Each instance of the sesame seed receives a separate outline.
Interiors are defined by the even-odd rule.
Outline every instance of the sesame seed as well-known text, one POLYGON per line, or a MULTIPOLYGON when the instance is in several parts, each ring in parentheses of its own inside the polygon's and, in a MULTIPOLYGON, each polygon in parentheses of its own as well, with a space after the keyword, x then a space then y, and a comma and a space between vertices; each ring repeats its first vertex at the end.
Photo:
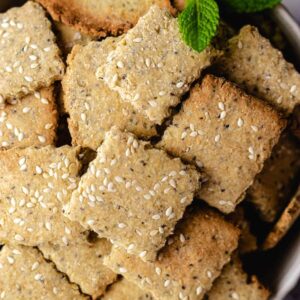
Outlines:
POLYGON ((13 264, 15 261, 13 257, 9 256, 7 258, 9 264, 13 264))
POLYGON ((46 105, 50 103, 49 102, 46 98, 41 98, 41 103, 46 104, 46 105))
POLYGON ((174 179, 170 179, 172 180, 169 180, 169 184, 174 188, 176 188, 176 183, 174 179))
POLYGON ((194 131, 190 133, 190 136, 195 137, 198 135, 197 131, 194 131))
POLYGON ((240 117, 237 121, 237 123, 238 127, 242 127, 244 123, 244 122, 240 117))
POLYGON ((153 214, 152 219, 157 220, 161 219, 160 218, 160 215, 158 214, 155 215, 154 216, 153 214))
POLYGON ((122 61, 118 61, 117 64, 118 67, 120 68, 124 68, 124 63, 122 61))
POLYGON ((5 72, 6 71, 10 73, 13 71, 11 67, 10 66, 6 66, 5 68, 5 72))
POLYGON ((89 219, 88 221, 87 219, 87 224, 90 226, 94 225, 95 221, 91 219, 89 219))
POLYGON ((207 276, 208 278, 212 278, 212 272, 208 270, 207 272, 207 276))
POLYGON ((171 207, 169 207, 166 211, 165 213, 168 218, 173 212, 173 208, 171 207))
POLYGON ((48 52, 52 49, 49 47, 47 47, 43 49, 45 53, 46 52, 48 52))
POLYGON ((151 100, 147 103, 149 103, 151 107, 157 107, 157 102, 155 100, 151 100))
POLYGON ((239 300, 239 296, 236 292, 232 292, 231 295, 231 297, 235 300, 239 300))
POLYGON ((15 240, 18 241, 23 241, 24 239, 21 235, 17 234, 15 236, 15 240))
POLYGON ((164 286, 164 287, 168 287, 169 286, 171 281, 168 279, 166 281, 165 279, 164 286))
POLYGON ((158 232, 158 230, 154 230, 150 231, 150 236, 155 236, 158 232))
POLYGON ((149 194, 147 194, 143 196, 145 200, 150 200, 151 199, 151 195, 149 194))
POLYGON ((187 198, 188 197, 184 197, 180 199, 180 203, 182 204, 186 202, 187 198))
POLYGON ((141 258, 146 256, 147 252, 148 251, 142 251, 139 255, 141 258))
POLYGON ((220 115, 220 119, 225 119, 226 115, 226 111, 222 111, 220 115))
POLYGON ((86 114, 85 113, 81 113, 81 115, 80 116, 82 121, 85 122, 86 120, 86 114))
POLYGON ((49 231, 51 231, 51 229, 52 227, 50 222, 46 222, 45 224, 45 228, 49 231))
POLYGON ((182 88, 184 84, 184 82, 178 82, 176 85, 177 88, 182 88))
POLYGON ((225 108, 225 106, 223 102, 219 102, 218 104, 218 108, 223 111, 225 108))
POLYGON ((120 223, 119 222, 118 227, 122 229, 126 227, 126 224, 122 223, 120 223))
POLYGON ((248 149, 248 150, 250 154, 254 154, 254 150, 252 146, 251 145, 248 149))
POLYGON ((179 234, 181 235, 179 237, 181 242, 184 243, 185 242, 185 238, 183 234, 179 234))
POLYGON ((258 130, 258 128, 256 126, 252 125, 251 124, 251 129, 255 132, 259 131, 258 130))
POLYGON ((297 86, 296 85, 292 85, 290 89, 290 93, 294 93, 297 89, 297 86))
POLYGON ((45 143, 46 142, 46 138, 44 136, 40 135, 38 135, 38 139, 41 143, 45 143))
POLYGON ((160 91, 159 94, 159 96, 163 96, 167 93, 164 91, 160 91))
POLYGON ((34 278, 36 281, 40 281, 43 280, 43 275, 41 274, 36 274, 34 277, 34 278))
POLYGON ((37 56, 33 55, 30 55, 29 58, 32 62, 33 61, 37 60, 37 56))
POLYGON ((127 271, 127 269, 123 267, 120 267, 119 269, 120 273, 126 273, 127 271))
POLYGON ((143 40, 142 39, 141 37, 138 37, 132 40, 134 41, 132 42, 139 43, 143 40))
POLYGON ((33 80, 34 79, 30 76, 24 76, 24 79, 28 82, 32 82, 33 80))
POLYGON ((29 107, 24 107, 22 111, 24 112, 22 113, 27 113, 32 109, 29 107))
POLYGON ((219 142, 221 137, 219 133, 218 135, 215 136, 214 140, 217 144, 219 142))
POLYGON ((149 67, 150 67, 151 62, 149 58, 146 58, 145 61, 146 66, 149 67))
POLYGON ((134 249, 135 245, 134 244, 130 244, 127 248, 127 251, 130 251, 134 249))
POLYGON ((187 136, 187 132, 184 131, 181 135, 181 139, 183 139, 187 136))
POLYGON ((41 167, 37 166, 36 167, 36 173, 38 174, 42 174, 43 171, 41 167))
POLYGON ((196 295, 200 295, 202 293, 203 289, 201 286, 198 286, 196 289, 196 295))
POLYGON ((26 161, 26 158, 25 157, 21 157, 18 162, 21 167, 26 161))

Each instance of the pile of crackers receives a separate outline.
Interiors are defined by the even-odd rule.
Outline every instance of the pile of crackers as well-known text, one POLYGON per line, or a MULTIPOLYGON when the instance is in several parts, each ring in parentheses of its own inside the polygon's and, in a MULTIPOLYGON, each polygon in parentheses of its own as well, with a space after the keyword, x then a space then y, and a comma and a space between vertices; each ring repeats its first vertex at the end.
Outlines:
POLYGON ((254 26, 245 26, 231 37, 219 34, 222 46, 213 44, 199 54, 182 41, 176 17, 183 3, 174 8, 168 0, 77 1, 39 0, 27 2, 0 15, 0 243, 0 299, 99 299, 112 300, 179 299, 246 300, 269 299, 270 293, 255 275, 246 273, 241 259, 245 253, 273 248, 281 239, 300 214, 300 194, 297 180, 300 167, 297 123, 291 121, 300 102, 300 75, 254 26), (251 221, 264 221, 271 229, 260 243, 251 227, 251 221), (248 206, 255 208, 255 215, 249 216, 248 206))

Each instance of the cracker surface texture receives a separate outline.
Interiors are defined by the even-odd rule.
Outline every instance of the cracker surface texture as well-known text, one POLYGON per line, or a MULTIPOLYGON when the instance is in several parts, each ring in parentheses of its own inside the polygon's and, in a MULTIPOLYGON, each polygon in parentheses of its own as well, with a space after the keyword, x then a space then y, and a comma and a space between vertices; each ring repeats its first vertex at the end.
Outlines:
POLYGON ((255 275, 250 277, 243 270, 241 262, 238 258, 234 258, 229 264, 225 266, 222 272, 220 277, 216 280, 212 288, 207 295, 207 300, 226 300, 230 299, 257 300, 265 300, 269 299, 270 293, 258 280, 255 275))
POLYGON ((117 0, 106 0, 102 1, 96 0, 36 0, 40 3, 47 9, 53 19, 75 28, 81 32, 97 38, 109 35, 117 36, 125 32, 136 24, 139 18, 147 12, 151 5, 157 5, 163 8, 167 8, 171 13, 175 12, 169 0, 117 0))
POLYGON ((56 139, 57 117, 57 112, 55 102, 53 87, 50 87, 36 92, 32 95, 27 96, 20 100, 14 100, 0 109, 0 150, 6 150, 12 148, 23 148, 32 146, 37 147, 41 147, 54 144, 56 139))
POLYGON ((219 276, 224 265, 230 260, 230 256, 233 250, 237 247, 239 231, 234 226, 227 222, 216 212, 210 209, 193 207, 186 216, 184 220, 178 224, 175 235, 169 240, 167 245, 162 250, 159 255, 159 259, 153 263, 149 262, 144 262, 137 257, 129 254, 121 248, 113 247, 111 254, 104 259, 104 263, 114 271, 122 275, 128 280, 138 285, 141 289, 150 292, 157 299, 167 300, 184 299, 186 297, 191 300, 198 300, 203 298, 205 294, 212 286, 213 281, 219 276))
POLYGON ((0 255, 0 267, 1 271, 0 282, 0 291, 1 299, 21 300, 28 299, 36 300, 41 299, 57 300, 58 299, 71 299, 75 300, 82 299, 87 299, 87 297, 81 295, 76 285, 70 284, 65 276, 61 273, 57 272, 53 264, 46 261, 40 252, 34 248, 22 246, 5 245, 1 250, 0 255))
POLYGON ((174 117, 171 125, 167 128, 159 145, 172 154, 198 166, 208 175, 208 180, 203 186, 199 193, 199 197, 211 205, 226 213, 234 211, 236 205, 243 199, 245 191, 252 183, 256 174, 260 172, 266 159, 270 156, 272 148, 277 142, 285 123, 273 109, 259 100, 247 95, 234 85, 220 78, 209 75, 204 78, 201 85, 196 85, 191 91, 190 95, 178 114, 174 117))
POLYGON ((80 166, 77 157, 79 149, 66 146, 59 148, 48 146, 40 149, 28 148, 23 150, 15 149, 0 152, 0 191, 1 189, 0 202, 1 206, 0 213, 0 239, 3 244, 8 242, 34 246, 51 241, 66 244, 80 233, 83 229, 78 223, 72 222, 62 214, 63 207, 70 199, 72 191, 77 187, 78 180, 77 176, 80 166))
POLYGON ((0 104, 7 100, 15 97, 20 98, 37 90, 43 87, 48 87, 55 81, 61 79, 64 72, 64 65, 60 57, 60 51, 55 42, 55 37, 51 30, 51 23, 46 17, 44 10, 40 5, 31 1, 29 1, 21 7, 9 9, 6 13, 0 14, 0 22, 1 26, 0 33, 0 41, 1 45, 0 50, 0 104))
POLYGON ((88 237, 86 233, 73 240, 67 245, 51 243, 44 244, 39 247, 45 258, 51 260, 59 271, 66 274, 71 282, 78 284, 80 287, 82 292, 91 296, 95 299, 103 294, 107 286, 116 280, 116 274, 103 265, 103 257, 109 254, 111 249, 111 243, 104 239, 97 239, 94 241, 88 241, 88 237))
POLYGON ((214 50, 209 47, 200 54, 189 47, 183 42, 179 31, 177 19, 172 17, 166 10, 162 10, 156 6, 152 6, 146 15, 141 18, 136 26, 130 30, 118 44, 115 50, 108 55, 107 64, 100 68, 103 75, 104 80, 110 88, 118 92, 123 100, 129 102, 138 110, 144 113, 151 120, 159 124, 170 114, 170 108, 177 105, 180 101, 180 97, 188 90, 192 82, 198 78, 202 70, 209 65, 214 54, 214 50))
POLYGON ((248 25, 243 27, 238 35, 229 40, 228 45, 224 52, 225 54, 218 62, 218 67, 222 73, 224 73, 228 79, 238 83, 250 93, 260 98, 265 100, 270 104, 287 114, 291 113, 296 105, 300 104, 300 74, 295 70, 294 66, 286 61, 280 51, 276 49, 271 45, 270 41, 260 35, 257 28, 248 25))
POLYGON ((298 218, 300 215, 300 189, 298 189, 298 190, 275 224, 273 228, 269 234, 264 242, 263 247, 265 249, 270 249, 276 246, 282 239, 287 233, 294 223, 298 218))
POLYGON ((82 176, 78 189, 72 195, 71 202, 68 208, 68 213, 70 218, 79 222, 84 226, 97 232, 99 236, 107 238, 145 260, 151 260, 155 259, 157 251, 164 246, 167 237, 173 233, 174 226, 182 216, 187 205, 192 202, 194 192, 197 188, 200 175, 196 170, 183 164, 178 158, 174 159, 169 158, 164 151, 151 148, 150 144, 137 140, 131 133, 123 133, 115 127, 106 134, 104 141, 98 150, 96 159, 90 163, 87 173, 82 176))
POLYGON ((278 144, 273 149, 271 157, 267 160, 261 173, 257 175, 253 184, 248 191, 249 199, 258 211, 263 221, 270 222, 275 221, 293 195, 295 190, 294 185, 298 183, 294 181, 298 177, 300 169, 300 150, 297 144, 289 134, 283 134, 280 139, 278 144))
POLYGON ((122 101, 118 93, 111 90, 101 79, 97 80, 96 75, 97 68, 106 63, 106 59, 109 52, 114 49, 118 39, 114 38, 107 38, 101 42, 91 42, 87 46, 83 47, 76 46, 68 58, 68 66, 66 74, 63 80, 64 106, 70 116, 69 121, 69 126, 74 144, 91 148, 96 150, 103 140, 105 134, 112 126, 116 125, 121 129, 126 129, 140 137, 147 138, 156 134, 155 124, 141 113, 136 111, 131 104, 122 101))

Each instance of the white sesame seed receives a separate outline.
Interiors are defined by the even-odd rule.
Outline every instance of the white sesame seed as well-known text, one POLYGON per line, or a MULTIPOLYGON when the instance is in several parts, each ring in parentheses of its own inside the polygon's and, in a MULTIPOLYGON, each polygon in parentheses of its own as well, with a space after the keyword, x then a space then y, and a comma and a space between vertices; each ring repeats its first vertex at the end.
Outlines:
POLYGON ((178 82, 176 85, 177 88, 182 88, 184 84, 184 82, 178 82))
POLYGON ((117 64, 118 67, 120 68, 124 68, 124 63, 122 61, 118 61, 117 64))
POLYGON ((232 292, 231 295, 231 297, 235 300, 239 300, 240 299, 238 294, 236 292, 232 292))
POLYGON ((38 135, 38 139, 41 143, 45 143, 46 142, 46 138, 44 136, 40 135, 38 135))
POLYGON ((168 287, 169 286, 171 281, 168 279, 166 281, 165 279, 164 286, 164 287, 168 287))
POLYGON ((120 223, 119 222, 118 227, 122 229, 126 227, 126 224, 122 223, 120 223))
POLYGON ((13 257, 9 256, 7 258, 9 264, 13 264, 15 261, 13 257))
POLYGON ((134 244, 130 244, 127 248, 127 251, 130 251, 134 249, 135 245, 134 244))
POLYGON ((196 295, 200 295, 202 293, 203 289, 201 286, 198 286, 196 289, 196 295))
POLYGON ((24 107, 22 111, 24 112, 22 113, 27 113, 32 109, 29 107, 24 107))
POLYGON ((89 219, 88 221, 87 219, 87 224, 90 226, 94 225, 95 221, 91 219, 89 219))
POLYGON ((186 202, 187 198, 188 197, 184 197, 180 199, 180 203, 182 204, 186 202))
POLYGON ((225 108, 225 106, 223 102, 219 102, 218 104, 218 108, 223 111, 225 108))
POLYGON ((179 237, 181 242, 184 243, 185 242, 185 238, 183 234, 179 234, 181 235, 179 237))
POLYGON ((227 111, 222 111, 220 115, 220 119, 225 119, 227 113, 225 112, 227 111))
POLYGON ((151 199, 151 195, 149 194, 147 194, 143 196, 145 200, 150 200, 151 199))
POLYGON ((47 47, 43 49, 45 53, 46 52, 48 52, 52 49, 49 47, 47 47))
POLYGON ((187 132, 184 131, 181 135, 181 139, 183 139, 187 136, 187 132))
POLYGON ((86 120, 86 114, 85 113, 81 113, 81 115, 80 116, 82 121, 85 122, 86 120))
POLYGON ((207 276, 208 278, 212 278, 212 272, 208 270, 207 272, 207 276))
POLYGON ((155 236, 158 232, 158 230, 154 230, 150 231, 150 236, 155 236))
POLYGON ((252 125, 251 124, 251 129, 255 132, 259 131, 258 130, 258 128, 256 126, 252 125))
POLYGON ((153 214, 152 219, 156 220, 160 219, 160 215, 158 214, 155 215, 154 216, 153 214))
POLYGON ((17 234, 15 236, 15 240, 18 241, 23 241, 24 239, 21 235, 17 234))
POLYGON ((30 76, 24 76, 24 79, 28 82, 32 82, 33 80, 34 79, 30 76))
POLYGON ((171 207, 169 207, 166 211, 165 213, 168 218, 173 212, 173 208, 171 207))
POLYGON ((43 171, 41 167, 37 166, 36 167, 36 173, 38 174, 42 174, 43 171))
POLYGON ((248 149, 248 150, 250 154, 254 154, 254 149, 251 145, 248 149))
POLYGON ((13 71, 11 67, 10 66, 6 66, 5 68, 5 72, 6 71, 10 73, 13 71))
POLYGON ((297 89, 297 86, 296 85, 292 85, 290 89, 290 93, 294 93, 297 89))
POLYGON ((34 277, 34 278, 36 281, 40 281, 43 280, 43 275, 41 274, 36 274, 34 277))
POLYGON ((151 107, 157 107, 157 102, 155 100, 151 100, 147 103, 149 103, 151 107))
POLYGON ((10 144, 6 141, 4 141, 0 144, 4 147, 10 146, 8 145, 10 144))
POLYGON ((33 55, 30 55, 29 58, 32 62, 33 61, 37 60, 37 56, 33 55))
POLYGON ((164 91, 160 91, 159 94, 159 96, 163 96, 167 93, 164 91))
POLYGON ((244 123, 244 122, 240 117, 237 121, 237 123, 238 127, 242 127, 244 123))
POLYGON ((198 135, 197 131, 194 131, 190 133, 191 138, 192 137, 196 137, 198 135))
POLYGON ((50 222, 46 222, 45 224, 45 228, 49 231, 51 231, 51 229, 52 227, 50 222))
POLYGON ((123 267, 120 267, 119 270, 120 273, 126 273, 127 271, 127 269, 123 267))
POLYGON ((48 105, 49 103, 49 101, 45 98, 41 98, 41 103, 48 105))
POLYGON ((148 58, 146 58, 145 61, 146 66, 149 67, 150 67, 151 63, 150 59, 148 58))
POLYGON ((147 252, 148 251, 142 251, 139 255, 141 258, 146 256, 147 252))
POLYGON ((139 43, 143 40, 142 39, 141 37, 138 37, 132 40, 134 41, 132 42, 139 43))
POLYGON ((215 136, 214 140, 217 144, 219 142, 221 137, 219 133, 218 135, 215 136))
POLYGON ((39 64, 38 63, 34 63, 30 65, 30 68, 33 69, 37 68, 39 64))
POLYGON ((18 162, 21 167, 26 161, 26 158, 25 157, 21 157, 18 162))

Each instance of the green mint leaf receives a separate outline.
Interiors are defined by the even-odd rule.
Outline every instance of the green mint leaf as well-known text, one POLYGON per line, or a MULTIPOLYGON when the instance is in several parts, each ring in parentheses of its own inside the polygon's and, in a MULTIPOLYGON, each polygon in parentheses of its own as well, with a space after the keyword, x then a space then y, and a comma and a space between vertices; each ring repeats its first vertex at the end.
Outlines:
POLYGON ((223 0, 221 1, 227 4, 234 10, 239 13, 250 13, 257 12, 274 7, 276 5, 282 1, 280 0, 223 0))
POLYGON ((199 52, 203 51, 209 44, 211 40, 216 34, 219 21, 219 11, 217 3, 213 0, 189 0, 186 7, 183 11, 178 18, 179 28, 182 38, 188 46, 199 52))

